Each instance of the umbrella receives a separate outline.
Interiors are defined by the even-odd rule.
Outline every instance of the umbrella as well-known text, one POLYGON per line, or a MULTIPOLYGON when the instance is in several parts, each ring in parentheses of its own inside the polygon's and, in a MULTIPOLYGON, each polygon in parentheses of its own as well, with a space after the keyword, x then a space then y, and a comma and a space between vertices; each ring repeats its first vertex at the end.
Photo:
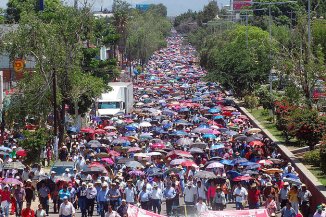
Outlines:
POLYGON ((214 179, 218 177, 212 172, 208 171, 207 171, 198 171, 194 176, 195 178, 210 179, 214 179))
POLYGON ((17 179, 13 178, 6 178, 2 180, 2 183, 6 184, 15 185, 21 185, 22 187, 23 183, 17 179))
POLYGON ((243 135, 240 135, 236 137, 235 136, 234 140, 239 141, 246 141, 247 136, 243 135))
POLYGON ((95 166, 89 167, 89 166, 85 168, 84 168, 82 172, 82 173, 87 174, 94 174, 103 173, 107 174, 109 172, 105 171, 107 170, 101 167, 97 167, 95 166))
POLYGON ((108 154, 109 154, 116 157, 120 156, 120 153, 114 150, 110 150, 108 154))
POLYGON ((101 161, 103 161, 111 165, 115 164, 114 163, 114 161, 110 158, 102 158, 101 161))
POLYGON ((27 152, 24 150, 22 149, 16 152, 17 157, 18 156, 22 156, 23 157, 27 156, 27 152))
POLYGON ((94 132, 94 133, 99 134, 105 134, 108 132, 106 130, 102 129, 96 129, 94 132))
POLYGON ((138 128, 136 126, 132 125, 127 125, 125 128, 129 131, 134 131, 138 128))
POLYGON ((5 163, 3 166, 3 169, 14 169, 23 170, 25 167, 25 165, 20 162, 7 162, 9 163, 5 163))
POLYGON ((92 147, 100 147, 101 145, 101 143, 97 140, 92 140, 87 143, 87 144, 92 147))
POLYGON ((225 173, 231 176, 231 178, 234 178, 242 175, 238 172, 233 170, 229 170, 229 171, 225 173))
POLYGON ((142 171, 138 170, 132 170, 134 171, 129 171, 128 174, 130 175, 141 176, 146 174, 142 171))
POLYGON ((99 153, 98 153, 93 156, 96 158, 107 158, 111 156, 107 153, 103 152, 99 153))
POLYGON ((125 163, 126 167, 135 168, 144 168, 144 167, 140 162, 132 160, 133 161, 129 161, 125 163))
POLYGON ((139 152, 141 153, 136 153, 135 152, 134 157, 146 158, 150 156, 145 153, 139 152))
POLYGON ((249 162, 251 163, 253 163, 246 166, 246 170, 254 170, 260 168, 261 165, 260 164, 249 162))
POLYGON ((281 159, 273 158, 268 159, 271 161, 275 164, 279 164, 283 163, 283 160, 281 159))
POLYGON ((239 164, 248 162, 248 160, 244 158, 237 158, 233 160, 232 163, 235 164, 239 164))
POLYGON ((7 147, 1 146, 0 149, 2 151, 6 152, 6 151, 10 152, 13 150, 7 147))
POLYGON ((149 168, 146 172, 147 175, 152 176, 155 174, 162 173, 162 170, 161 169, 156 167, 151 167, 153 168, 149 168))
POLYGON ((242 171, 241 174, 244 175, 257 175, 260 173, 258 171, 248 170, 244 170, 246 171, 242 171))
MULTIPOLYGON (((157 152, 161 150, 157 150, 158 151, 154 152, 146 153, 147 156, 160 156, 163 154, 161 152, 157 152)), ((162 150, 160 151, 162 151, 165 152, 162 150)))
POLYGON ((166 156, 167 157, 176 156, 187 157, 185 158, 189 157, 187 158, 193 157, 190 152, 179 150, 172 150, 174 151, 170 151, 166 156))
POLYGON ((290 173, 285 173, 287 174, 283 174, 283 177, 287 178, 300 179, 296 174, 290 173))
POLYGON ((273 174, 277 172, 279 173, 283 172, 283 170, 278 168, 272 168, 268 169, 263 169, 264 172, 268 174, 273 174))
POLYGON ((225 148, 225 146, 220 144, 215 144, 217 145, 212 145, 210 149, 211 150, 215 150, 223 148, 225 148))
POLYGON ((263 166, 270 165, 274 164, 273 163, 272 161, 268 160, 261 160, 256 163, 258 163, 263 166))
POLYGON ((151 123, 147 122, 143 121, 145 122, 142 122, 138 125, 141 127, 151 127, 152 126, 151 123))
POLYGON ((232 160, 230 160, 224 159, 219 162, 225 165, 232 166, 234 165, 234 164, 232 160))
POLYGON ((196 163, 192 161, 187 160, 187 161, 182 162, 181 165, 184 167, 198 167, 196 163))
POLYGON ((116 130, 116 127, 112 126, 105 126, 104 129, 107 130, 116 130))
POLYGON ((193 144, 193 141, 189 138, 181 138, 177 140, 176 143, 181 146, 188 146, 193 144))
POLYGON ((120 158, 117 162, 117 164, 125 164, 130 161, 133 161, 133 159, 129 158, 120 158))
POLYGON ((192 148, 188 151, 192 154, 203 154, 204 152, 202 149, 195 147, 192 148))
POLYGON ((156 144, 152 144, 150 147, 153 149, 162 149, 166 147, 165 144, 161 143, 154 143, 156 144))
POLYGON ((186 136, 189 134, 187 132, 179 130, 180 131, 176 131, 171 134, 171 135, 182 136, 186 136))
POLYGON ((188 160, 185 159, 175 159, 171 161, 170 164, 170 165, 175 166, 175 165, 179 165, 184 162, 188 160))
POLYGON ((251 177, 249 176, 238 176, 232 179, 232 180, 236 182, 237 181, 248 181, 254 178, 251 177))
POLYGON ((135 152, 143 150, 142 149, 138 147, 132 147, 130 148, 129 148, 127 152, 135 152))
POLYGON ((214 116, 213 119, 213 120, 217 120, 225 118, 221 115, 216 115, 218 116, 214 116))
POLYGON ((206 148, 207 144, 202 142, 196 142, 192 144, 191 147, 194 147, 202 149, 206 148))
POLYGON ((201 137, 204 138, 210 139, 214 139, 217 137, 213 134, 205 134, 201 137))
POLYGON ((224 168, 224 165, 222 163, 216 162, 212 162, 214 163, 210 163, 206 168, 206 169, 219 168, 224 168))
POLYGON ((244 131, 248 134, 252 134, 261 132, 261 129, 257 128, 251 128, 244 131))
POLYGON ((253 141, 249 142, 249 145, 252 146, 260 146, 260 147, 265 145, 263 142, 255 140, 256 141, 253 141))
POLYGON ((83 133, 88 133, 93 134, 94 133, 94 129, 90 128, 83 128, 79 131, 83 133))
POLYGON ((215 113, 219 113, 221 110, 218 108, 212 108, 208 110, 208 112, 214 114, 215 113))
POLYGON ((287 182, 297 185, 302 185, 302 183, 299 179, 291 178, 283 178, 284 183, 285 182, 287 182))

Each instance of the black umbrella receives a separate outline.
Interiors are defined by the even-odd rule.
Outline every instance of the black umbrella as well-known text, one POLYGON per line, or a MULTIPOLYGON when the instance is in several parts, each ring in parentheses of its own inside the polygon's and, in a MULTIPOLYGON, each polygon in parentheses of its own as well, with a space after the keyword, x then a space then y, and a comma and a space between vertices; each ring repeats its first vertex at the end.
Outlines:
POLYGON ((191 147, 194 147, 204 149, 206 148, 207 144, 202 142, 196 142, 192 144, 191 147))
POLYGON ((188 151, 192 154, 203 154, 204 152, 202 149, 195 147, 192 148, 188 151))
POLYGON ((234 140, 239 141, 246 141, 246 140, 248 137, 244 135, 240 135, 236 137, 235 136, 234 140))
POLYGON ((47 179, 43 179, 39 181, 36 185, 37 190, 39 190, 41 187, 43 183, 48 187, 49 187, 50 191, 52 192, 54 190, 55 186, 55 182, 54 182, 50 179, 47 177, 47 179))

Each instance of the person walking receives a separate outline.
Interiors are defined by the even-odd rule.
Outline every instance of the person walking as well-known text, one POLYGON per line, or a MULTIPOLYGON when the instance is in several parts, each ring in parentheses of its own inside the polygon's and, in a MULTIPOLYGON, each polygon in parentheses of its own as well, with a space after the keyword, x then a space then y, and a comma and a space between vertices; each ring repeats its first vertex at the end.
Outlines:
POLYGON ((186 205, 195 205, 196 193, 195 189, 192 183, 193 182, 189 182, 188 181, 187 186, 184 190, 184 200, 186 205))
POLYGON ((38 192, 39 194, 39 198, 40 204, 41 204, 44 209, 45 207, 46 215, 48 215, 49 211, 49 204, 48 206, 49 201, 48 194, 50 193, 50 189, 44 184, 46 183, 42 183, 41 187, 38 192))
POLYGON ((150 197, 150 193, 146 191, 146 186, 144 185, 143 184, 142 189, 139 194, 138 197, 138 201, 140 202, 141 206, 141 208, 145 210, 149 210, 149 203, 150 197))
POLYGON ((241 182, 239 182, 238 181, 237 186, 234 190, 233 194, 235 197, 236 205, 236 209, 238 210, 242 210, 244 209, 244 205, 243 205, 247 198, 248 193, 247 190, 243 187, 242 186, 241 182))
POLYGON ((164 191, 163 195, 166 199, 166 209, 167 215, 171 215, 173 203, 174 199, 176 195, 176 191, 175 190, 172 186, 172 184, 173 183, 169 182, 168 181, 166 189, 164 191))
POLYGON ((156 213, 156 210, 159 215, 161 212, 161 199, 163 198, 163 194, 161 189, 159 188, 158 187, 157 183, 154 183, 152 191, 151 190, 150 195, 151 203, 153 207, 153 212, 156 213))
POLYGON ((260 204, 261 202, 260 195, 260 191, 257 187, 257 185, 258 184, 254 183, 250 186, 252 187, 248 190, 248 199, 249 209, 259 209, 260 204))
POLYGON ((25 190, 21 187, 22 186, 18 184, 16 187, 15 191, 14 189, 13 195, 16 201, 16 216, 21 216, 22 209, 25 196, 26 196, 25 190))
POLYGON ((287 201, 285 205, 286 206, 282 208, 281 211, 281 217, 295 217, 296 215, 295 210, 292 208, 291 203, 292 202, 287 201))
POLYGON ((289 192, 288 191, 288 196, 289 202, 290 202, 293 209, 294 209, 296 214, 298 214, 299 208, 299 204, 298 191, 298 187, 296 186, 292 186, 289 192))
POLYGON ((82 182, 82 185, 79 187, 78 188, 76 192, 76 195, 78 199, 78 205, 81 211, 81 217, 87 217, 87 208, 86 203, 87 187, 86 182, 82 182))
POLYGON ((7 185, 5 185, 3 190, 0 191, 0 195, 1 207, 4 213, 5 217, 8 217, 9 215, 9 207, 11 200, 11 192, 9 190, 9 186, 7 185))
POLYGON ((94 187, 92 183, 90 183, 89 182, 88 187, 86 191, 86 203, 88 212, 88 216, 92 217, 93 215, 95 199, 97 195, 97 191, 95 187, 94 187))
POLYGON ((130 204, 134 205, 135 203, 137 198, 136 197, 136 190, 132 185, 132 181, 131 179, 127 181, 127 186, 124 191, 124 198, 125 198, 127 203, 130 204))
POLYGON ((72 203, 67 199, 69 199, 66 195, 63 199, 63 203, 61 203, 59 210, 59 217, 75 217, 75 209, 72 203))
POLYGON ((276 213, 276 209, 277 209, 276 203, 274 199, 274 196, 273 195, 269 195, 268 198, 265 203, 265 208, 267 211, 269 216, 271 216, 272 213, 276 213))
POLYGON ((312 195, 311 193, 307 188, 305 184, 302 184, 301 187, 301 191, 299 193, 298 198, 299 196, 300 209, 303 216, 304 217, 309 217, 310 211, 310 202, 312 195))
POLYGON ((226 204, 226 197, 220 186, 218 186, 216 187, 216 191, 213 201, 213 210, 218 210, 222 211, 224 208, 226 204))
POLYGON ((21 217, 35 217, 35 213, 33 209, 31 209, 31 203, 26 203, 26 208, 22 209, 21 213, 21 217))
POLYGON ((285 206, 288 201, 289 185, 289 183, 288 182, 284 182, 283 187, 280 189, 279 194, 279 200, 281 203, 281 210, 284 206, 285 208, 285 206))
POLYGON ((98 193, 97 196, 97 205, 99 208, 99 210, 101 217, 104 217, 106 212, 108 211, 108 188, 107 190, 108 185, 107 182, 104 182, 102 185, 102 187, 98 193))
POLYGON ((109 205, 108 208, 108 212, 105 213, 105 217, 122 217, 118 214, 119 213, 113 210, 111 205, 109 205))
POLYGON ((38 208, 35 212, 35 217, 43 217, 47 216, 46 212, 43 208, 41 203, 40 205, 39 203, 38 208))

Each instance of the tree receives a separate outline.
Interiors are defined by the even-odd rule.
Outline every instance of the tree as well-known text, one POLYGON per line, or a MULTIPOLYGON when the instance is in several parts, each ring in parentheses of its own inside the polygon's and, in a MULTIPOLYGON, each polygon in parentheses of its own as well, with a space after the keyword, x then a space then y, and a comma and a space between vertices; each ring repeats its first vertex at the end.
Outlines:
POLYGON ((275 99, 273 95, 270 91, 268 86, 264 85, 266 86, 261 86, 260 88, 256 90, 255 94, 258 96, 259 100, 259 104, 262 105, 263 108, 266 109, 274 111, 275 102, 274 104, 275 99))
MULTIPOLYGON (((57 83, 58 94, 56 100, 59 105, 58 110, 54 112, 58 113, 59 137, 59 142, 63 141, 63 137, 65 130, 65 119, 66 105, 74 105, 79 96, 79 103, 82 98, 93 98, 99 95, 104 89, 106 85, 102 79, 98 79, 90 75, 84 74, 82 69, 83 47, 83 42, 90 39, 90 33, 93 17, 91 11, 87 8, 77 10, 71 7, 59 7, 53 17, 43 16, 33 12, 25 13, 20 17, 20 24, 18 30, 7 36, 8 47, 7 49, 11 57, 30 57, 35 59, 36 63, 36 69, 32 76, 22 80, 18 87, 18 93, 21 96, 15 96, 15 98, 27 104, 26 108, 21 106, 22 111, 27 108, 33 108, 35 102, 37 103, 32 114, 39 116, 41 114, 48 115, 54 102, 52 94, 53 80, 55 76, 57 83), (82 77, 86 81, 79 81, 82 77)), ((16 106, 23 105, 16 101, 16 106)), ((91 102, 90 101, 86 107, 90 108, 91 102)), ((31 114, 31 109, 25 111, 31 114)))
POLYGON ((326 117, 320 116, 318 110, 312 110, 309 108, 305 108, 299 107, 291 112, 290 114, 287 126, 290 133, 296 137, 300 141, 309 146, 311 151, 318 142, 322 139, 322 137, 326 132, 326 117))
POLYGON ((188 11, 176 17, 174 21, 174 26, 176 30, 180 33, 190 33, 197 29, 198 28, 197 17, 197 12, 194 12, 190 10, 188 10, 188 11))
POLYGON ((159 16, 166 17, 167 15, 167 10, 166 6, 161 3, 159 4, 151 4, 148 10, 150 13, 155 14, 159 16))
POLYGON ((276 122, 276 126, 278 130, 280 130, 285 138, 286 142, 289 141, 291 136, 288 129, 289 120, 288 118, 292 111, 296 109, 297 107, 292 104, 290 104, 286 99, 282 99, 284 100, 275 101, 275 106, 276 122))
POLYGON ((197 17, 197 21, 199 25, 200 26, 201 26, 205 23, 206 23, 211 20, 212 20, 217 16, 219 9, 217 5, 217 1, 211 1, 207 4, 209 5, 204 6, 203 11, 199 13, 197 17))
POLYGON ((209 71, 207 79, 213 81, 219 81, 225 88, 232 89, 236 96, 242 97, 254 91, 256 87, 266 82, 271 68, 270 50, 276 48, 270 43, 268 33, 256 27, 235 26, 237 27, 223 33, 222 38, 218 37, 215 39, 209 39, 212 41, 211 46, 206 46, 206 61, 202 66, 206 66, 209 71))

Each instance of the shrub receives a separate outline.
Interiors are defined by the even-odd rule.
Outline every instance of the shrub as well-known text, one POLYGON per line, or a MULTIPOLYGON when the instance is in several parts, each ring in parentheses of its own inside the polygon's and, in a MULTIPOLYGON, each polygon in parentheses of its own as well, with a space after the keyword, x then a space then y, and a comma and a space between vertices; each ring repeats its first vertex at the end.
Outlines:
POLYGON ((319 168, 320 164, 321 157, 320 152, 320 150, 316 149, 316 150, 306 152, 303 156, 303 161, 308 164, 315 165, 313 166, 318 166, 319 168))
POLYGON ((320 154, 320 167, 322 171, 326 174, 326 135, 324 135, 321 142, 321 146, 319 154, 320 154))
POLYGON ((244 98, 244 102, 245 106, 251 110, 257 107, 258 105, 258 101, 257 97, 250 95, 246 95, 244 98))

